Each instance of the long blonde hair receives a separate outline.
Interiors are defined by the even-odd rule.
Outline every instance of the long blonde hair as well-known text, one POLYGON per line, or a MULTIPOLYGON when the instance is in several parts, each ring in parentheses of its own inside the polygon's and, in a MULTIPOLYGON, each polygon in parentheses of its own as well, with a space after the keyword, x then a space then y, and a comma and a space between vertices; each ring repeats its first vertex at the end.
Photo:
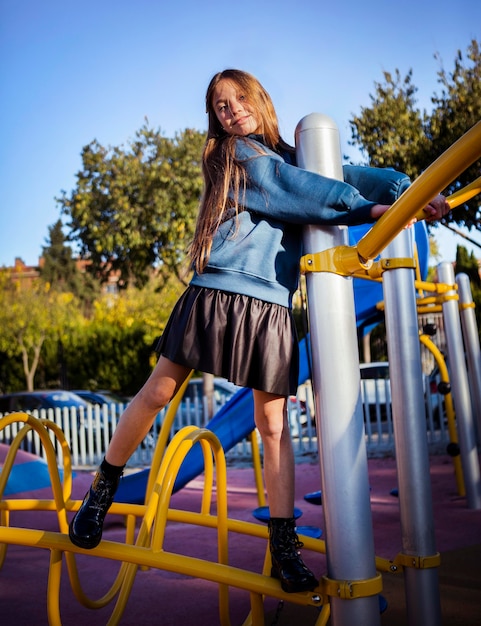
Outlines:
POLYGON ((275 151, 283 150, 291 152, 295 150, 280 137, 277 116, 271 98, 267 92, 255 77, 246 72, 233 69, 228 69, 218 73, 211 79, 206 94, 206 111, 208 115, 208 128, 207 137, 203 152, 202 169, 204 180, 204 191, 200 204, 195 233, 189 252, 195 270, 199 273, 203 271, 209 260, 214 234, 225 218, 227 210, 234 210, 236 217, 242 208, 242 199, 248 182, 245 167, 235 156, 235 145, 238 137, 230 135, 224 130, 216 115, 212 102, 214 90, 221 80, 229 80, 239 87, 251 107, 255 109, 259 125, 257 133, 263 136, 263 144, 275 151))

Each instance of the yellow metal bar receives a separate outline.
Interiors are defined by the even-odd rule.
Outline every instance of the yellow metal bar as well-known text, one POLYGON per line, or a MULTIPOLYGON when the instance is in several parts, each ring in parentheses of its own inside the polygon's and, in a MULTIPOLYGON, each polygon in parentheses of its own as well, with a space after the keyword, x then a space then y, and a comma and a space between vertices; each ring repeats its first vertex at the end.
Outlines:
POLYGON ((338 274, 342 276, 349 276, 357 272, 362 272, 370 268, 372 261, 366 261, 360 258, 356 247, 346 246, 340 246, 328 249, 320 252, 304 255, 300 261, 300 271, 304 274, 310 272, 329 272, 338 274))
POLYGON ((61 626, 60 605, 60 587, 61 579, 62 559, 63 553, 59 550, 51 550, 50 559, 50 565, 48 578, 47 595, 47 610, 49 626, 61 626))
POLYGON ((434 292, 440 294, 444 294, 448 292, 453 290, 457 290, 457 284, 451 285, 444 283, 433 283, 425 281, 415 281, 416 287, 421 289, 424 291, 434 292))
MULTIPOLYGON (((481 193, 481 176, 474 181, 468 185, 445 198, 451 209, 455 208, 466 202, 476 195, 481 193)), ((427 216, 422 209, 415 215, 419 221, 423 219, 427 216)))
POLYGON ((329 579, 328 577, 324 576, 322 580, 324 584, 323 586, 329 596, 348 600, 371 596, 379 594, 382 590, 382 577, 378 573, 375 577, 364 580, 349 581, 329 579))
MULTIPOLYGON (((49 501, 35 500, 6 500, 0 499, 0 507, 6 512, 8 520, 8 510, 49 510, 56 511, 61 532, 67 533, 67 524, 66 511, 71 509, 72 503, 70 499, 72 482, 71 462, 70 451, 64 435, 60 428, 53 422, 49 420, 38 419, 25 413, 11 413, 0 420, 0 428, 3 429, 15 422, 22 422, 26 425, 20 429, 9 448, 2 472, 0 483, 0 494, 2 494, 10 473, 21 442, 29 430, 34 430, 38 434, 45 451, 47 459, 47 465, 51 482, 54 499, 49 501), (63 488, 60 479, 56 454, 48 430, 52 431, 62 450, 64 466, 63 470, 64 474, 63 488)), ((114 583, 113 589, 98 601, 93 601, 86 597, 81 588, 75 561, 73 555, 67 553, 66 557, 69 576, 74 594, 84 605, 94 609, 104 606, 113 598, 119 587, 119 582, 114 583)), ((56 576, 60 570, 61 564, 54 559, 51 585, 56 588, 56 576)), ((54 605, 50 603, 49 610, 55 615, 57 610, 54 605)))
MULTIPOLYGON (((144 505, 113 504, 110 511, 130 516, 131 520, 143 516, 143 522, 135 545, 102 541, 96 549, 87 553, 93 557, 109 558, 123 563, 112 589, 99 601, 92 601, 85 597, 79 585, 74 556, 85 551, 71 544, 65 533, 60 533, 0 527, 0 543, 45 548, 51 550, 48 599, 50 624, 60 624, 59 602, 61 563, 64 551, 75 595, 91 608, 103 607, 120 589, 119 598, 108 624, 117 624, 120 620, 136 574, 138 567, 153 567, 204 578, 219 583, 219 601, 221 624, 229 624, 227 594, 229 585, 244 589, 251 593, 253 626, 261 626, 262 595, 267 595, 302 605, 324 606, 316 625, 325 625, 330 616, 329 595, 350 598, 372 595, 379 592, 380 577, 362 581, 335 581, 323 579, 315 593, 285 594, 278 583, 267 575, 249 572, 228 566, 227 535, 229 530, 267 539, 267 531, 264 526, 227 519, 227 476, 224 453, 219 441, 211 431, 189 427, 176 435, 164 454, 153 483, 149 503, 144 505), (189 450, 197 443, 201 445, 205 460, 214 458, 217 475, 217 516, 209 515, 204 503, 200 513, 172 510, 168 506, 177 473, 189 450), (218 529, 218 563, 167 553, 162 548, 166 520, 197 524, 218 529), (155 522, 154 533, 150 532, 155 522)), ((1 520, 8 522, 9 510, 26 510, 27 506, 35 510, 54 510, 58 506, 64 511, 77 509, 80 502, 70 500, 58 487, 56 501, 39 500, 21 501, 0 501, 1 520)), ((302 536, 306 549, 325 553, 325 541, 302 536)), ((40 423, 42 443, 50 447, 53 460, 54 450, 44 426, 40 423)), ((383 559, 376 558, 376 567, 388 571, 383 559)), ((59 468, 48 465, 54 481, 59 468)), ((428 560, 421 565, 427 567, 428 560)), ((31 416, 25 416, 28 422, 31 416)))
MULTIPOLYGON (((264 626, 265 622, 264 615, 264 608, 263 597, 259 594, 251 593, 250 596, 251 611, 249 623, 253 626, 264 626)), ((248 626, 245 621, 243 626, 248 626)))
POLYGON ((423 207, 461 173, 475 161, 481 154, 481 122, 479 122, 466 133, 429 166, 395 202, 392 206, 377 222, 373 227, 357 244, 358 253, 362 260, 374 259, 416 215, 420 207, 423 207))
MULTIPOLYGON (((449 375, 444 356, 429 336, 420 333, 420 341, 432 354, 439 369, 440 375, 442 382, 449 383, 449 375)), ((458 438, 452 397, 452 393, 448 393, 444 397, 448 427, 449 438, 452 443, 458 443, 458 438)), ((458 494, 465 497, 465 486, 460 455, 453 457, 458 494)))
MULTIPOLYGON (((394 269, 382 265, 386 260, 373 262, 374 259, 413 217, 408 202, 400 202, 408 193, 408 199, 417 206, 419 206, 419 196, 424 197, 424 191, 421 186, 413 199, 409 197, 412 193, 413 184, 378 221, 368 233, 354 246, 339 246, 315 253, 310 253, 303 256, 300 261, 300 270, 302 275, 311 272, 329 272, 344 276, 355 276, 361 278, 380 278, 385 269, 394 269), (395 228, 399 224, 400 228, 386 237, 385 230, 380 230, 382 225, 387 223, 387 228, 395 228), (403 211, 409 216, 404 218, 403 213, 399 213, 397 221, 387 215, 392 213, 395 205, 398 212, 403 211), (374 251, 370 251, 370 244, 374 251), (366 257, 365 253, 371 255, 366 257)), ((451 208, 455 208, 481 191, 481 176, 471 184, 447 197, 446 200, 451 208)), ((416 268, 416 279, 420 281, 420 273, 417 254, 415 249, 415 259, 409 259, 409 267, 416 268)), ((418 221, 425 219, 426 215, 423 209, 419 209, 414 216, 418 221)), ((439 192, 434 192, 422 206, 423 206, 439 192)), ((390 261, 400 262, 400 259, 390 261)))
POLYGON ((70 455, 69 448, 63 433, 57 425, 49 420, 40 420, 31 415, 24 413, 12 413, 3 417, 0 421, 0 428, 3 429, 16 422, 21 422, 25 424, 17 434, 9 447, 0 476, 0 501, 3 497, 7 481, 11 472, 16 454, 22 441, 29 430, 34 430, 38 434, 46 452, 47 467, 49 472, 59 525, 60 532, 68 532, 68 522, 66 514, 66 501, 70 497, 72 482, 70 455), (58 469, 55 449, 48 433, 48 429, 52 430, 62 450, 64 461, 64 482, 62 486, 58 469))
MULTIPOLYGON (((214 482, 214 463, 211 450, 206 446, 204 441, 200 442, 204 455, 204 483, 201 508, 201 513, 206 514, 210 514, 211 510, 213 488, 214 482)), ((180 464, 176 473, 175 471, 174 482, 180 468, 180 464)))
MULTIPOLYGON (((0 526, 9 526, 9 519, 10 521, 9 511, 0 510, 0 526)), ((4 563, 7 551, 7 544, 0 544, 0 569, 2 568, 4 563)))
MULTIPOLYGON (((189 523, 202 521, 204 525, 218 528, 219 556, 219 565, 227 567, 227 532, 231 529, 267 538, 266 527, 227 519, 227 491, 225 458, 221 444, 212 432, 193 428, 183 429, 173 447, 169 446, 156 479, 149 505, 129 505, 114 503, 111 510, 127 513, 133 517, 144 512, 144 520, 135 546, 126 543, 125 548, 138 549, 142 555, 146 549, 156 557, 155 562, 129 558, 114 558, 123 562, 113 588, 97 602, 85 597, 80 587, 75 561, 75 553, 84 551, 73 546, 64 533, 60 535, 53 533, 49 535, 52 540, 49 546, 52 552, 51 567, 49 575, 49 614, 51 623, 59 623, 58 600, 61 559, 59 555, 65 551, 74 594, 88 608, 98 608, 114 598, 114 591, 121 590, 109 624, 117 624, 121 617, 137 571, 138 567, 163 567, 164 551, 155 547, 155 530, 150 544, 150 532, 152 521, 160 522, 159 528, 163 526, 163 513, 167 508, 167 497, 171 493, 177 472, 185 456, 194 444, 201 443, 205 456, 214 455, 218 471, 217 480, 218 495, 217 500, 217 514, 215 518, 204 513, 195 514, 183 511, 173 512, 168 510, 167 517, 181 519, 189 523), (56 543, 59 537, 65 538, 66 543, 56 543)), ((219 584, 219 605, 222 625, 228 626, 228 588, 232 581, 231 577, 215 579, 211 579, 219 584)), ((0 528, 0 542, 30 545, 22 529, 0 528)), ((245 577, 250 581, 252 574, 241 571, 241 586, 258 595, 257 606, 266 590, 266 586, 252 587, 248 581, 247 588, 243 581, 245 577)), ((201 564, 194 575, 206 578, 204 571, 214 565, 195 558, 192 562, 201 564)), ((111 558, 112 553, 103 549, 108 542, 103 541, 90 555, 111 558)), ((46 537, 43 532, 39 535, 32 531, 33 546, 46 547, 43 541, 46 537)), ((54 504, 50 501, 32 501, 33 508, 52 509, 54 504)), ((305 594, 302 603, 309 601, 316 606, 322 599, 318 594, 311 596, 305 594)), ((25 508, 25 504, 15 507, 8 501, 4 501, 4 517, 10 508, 25 508)), ((325 551, 325 543, 306 537, 306 543, 317 542, 316 548, 325 551)), ((267 576, 260 577, 268 582, 267 590, 272 581, 279 591, 278 581, 273 581, 267 576)), ((77 502, 68 502, 69 511, 79 507, 77 502)), ((253 626, 261 625, 257 619, 253 626)), ((293 597, 286 594, 290 601, 293 597)))
POLYGON ((192 370, 170 403, 167 410, 162 424, 161 429, 152 460, 146 490, 145 502, 149 501, 155 479, 158 472, 169 440, 171 428, 180 403, 190 380, 193 374, 192 370))
POLYGON ((201 577, 212 582, 222 583, 258 593, 285 600, 296 604, 317 606, 326 600, 322 596, 322 587, 314 592, 303 592, 292 594, 283 591, 278 581, 264 575, 243 570, 232 566, 206 561, 195 557, 180 555, 163 551, 155 554, 151 549, 138 546, 134 546, 106 540, 102 540, 96 549, 88 551, 73 545, 66 534, 50 531, 9 527, 11 528, 0 528, 0 541, 15 545, 21 545, 29 547, 92 555, 92 557, 105 558, 120 562, 128 562, 196 577, 201 577))
POLYGON ((318 618, 316 621, 314 626, 327 626, 330 616, 330 603, 323 605, 318 618))
POLYGON ((257 432, 254 428, 249 437, 251 443, 252 457, 255 481, 257 493, 258 503, 259 506, 266 506, 266 501, 262 470, 262 465, 259 445, 257 437, 257 432))

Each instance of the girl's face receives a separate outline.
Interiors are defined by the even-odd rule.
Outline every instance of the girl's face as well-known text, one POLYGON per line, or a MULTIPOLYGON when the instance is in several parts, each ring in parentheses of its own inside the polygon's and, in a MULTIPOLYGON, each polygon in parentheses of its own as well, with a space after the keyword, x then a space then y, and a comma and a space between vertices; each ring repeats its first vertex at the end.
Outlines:
POLYGON ((231 135, 245 136, 252 133, 257 133, 259 126, 259 122, 253 109, 246 101, 246 97, 241 91, 239 86, 227 79, 221 79, 215 88, 212 97, 212 106, 219 121, 225 131, 231 135))

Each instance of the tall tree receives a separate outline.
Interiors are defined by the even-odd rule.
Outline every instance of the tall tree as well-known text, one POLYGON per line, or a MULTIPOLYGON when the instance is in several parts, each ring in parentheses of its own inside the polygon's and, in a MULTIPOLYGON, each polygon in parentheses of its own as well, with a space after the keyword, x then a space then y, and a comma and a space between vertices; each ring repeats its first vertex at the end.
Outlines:
MULTIPOLYGON (((350 121, 352 138, 351 144, 361 148, 371 166, 392 167, 406 173, 413 179, 417 178, 433 161, 481 119, 481 54, 479 41, 472 40, 467 50, 466 59, 459 50, 454 63, 454 70, 450 73, 445 70, 437 54, 436 57, 442 66, 437 76, 441 87, 441 94, 432 96, 433 109, 431 113, 416 109, 416 88, 412 83, 412 69, 403 80, 397 69, 394 75, 384 72, 385 84, 375 83, 375 95, 370 95, 371 107, 362 108, 361 113, 350 121)), ((445 218, 446 222, 451 221, 481 230, 479 210, 481 196, 477 196, 445 218)), ((480 158, 444 190, 449 194, 477 178, 481 167, 480 158)))
POLYGON ((465 247, 458 244, 456 254, 456 273, 464 273, 468 275, 472 288, 481 289, 480 267, 476 258, 473 252, 469 253, 465 247))
POLYGON ((98 282, 89 274, 81 273, 73 256, 71 247, 66 244, 66 237, 63 232, 63 226, 60 219, 49 228, 49 238, 44 246, 42 255, 43 263, 40 268, 40 278, 58 292, 71 292, 89 307, 99 290, 98 282))
POLYGON ((77 186, 68 196, 64 191, 59 201, 64 214, 68 216, 70 230, 69 239, 80 242, 81 254, 91 261, 91 270, 104 281, 110 271, 120 272, 119 287, 125 287, 130 284, 140 287, 144 285, 155 270, 159 288, 163 288, 169 276, 173 273, 185 285, 189 268, 186 261, 186 249, 193 235, 198 203, 202 190, 201 157, 205 134, 188 129, 170 139, 150 128, 146 122, 126 149, 122 147, 104 148, 96 140, 83 148, 82 155, 83 168, 77 175, 77 186))
POLYGON ((352 138, 351 145, 358 145, 367 157, 371 167, 391 167, 408 175, 413 178, 419 174, 417 165, 413 158, 413 154, 426 150, 427 137, 424 132, 422 114, 415 108, 417 87, 412 84, 412 69, 404 79, 396 68, 394 75, 388 72, 384 72, 385 84, 375 83, 376 95, 370 94, 371 107, 361 107, 361 114, 350 121, 352 138))
MULTIPOLYGON (((450 73, 446 71, 442 64, 442 60, 437 56, 441 66, 438 76, 442 90, 440 95, 435 94, 432 99, 434 109, 426 124, 426 133, 430 140, 427 146, 427 151, 421 155, 420 164, 426 166, 442 153, 468 130, 481 120, 481 43, 473 39, 465 55, 458 51, 454 64, 454 70, 450 73)), ((457 209, 452 215, 452 220, 469 228, 475 228, 481 231, 481 224, 479 211, 481 204, 481 196, 478 195, 464 206, 457 209)), ((462 173, 449 186, 446 192, 451 193, 471 182, 479 176, 481 168, 481 157, 462 173)))

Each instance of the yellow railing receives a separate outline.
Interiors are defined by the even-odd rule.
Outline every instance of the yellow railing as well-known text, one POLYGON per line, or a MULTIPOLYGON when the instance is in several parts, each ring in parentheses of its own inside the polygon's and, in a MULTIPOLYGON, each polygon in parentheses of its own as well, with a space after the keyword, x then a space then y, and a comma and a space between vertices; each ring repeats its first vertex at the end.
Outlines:
MULTIPOLYGON (((247 571, 228 565, 228 532, 234 532, 265 539, 267 544, 267 528, 262 525, 230 519, 227 515, 227 474, 224 453, 219 441, 212 431, 195 427, 186 427, 177 433, 167 448, 151 486, 150 495, 146 504, 140 505, 113 503, 109 513, 124 515, 128 519, 125 544, 103 540, 95 550, 87 552, 73 545, 69 540, 67 514, 77 510, 82 502, 71 499, 72 478, 68 447, 62 432, 55 424, 23 413, 14 413, 0 419, 0 429, 6 428, 15 421, 25 423, 10 446, 0 477, 0 511, 1 515, 0 538, 4 558, 8 544, 50 549, 51 554, 48 582, 47 610, 50 624, 60 625, 60 585, 62 562, 65 556, 70 583, 75 597, 86 608, 102 608, 117 599, 108 624, 119 624, 139 567, 151 567, 202 578, 219 584, 219 603, 220 623, 226 626, 230 625, 228 597, 228 587, 232 586, 244 589, 250 593, 252 611, 245 624, 263 625, 262 597, 266 595, 302 605, 326 606, 320 613, 318 625, 326 623, 329 600, 324 582, 315 593, 286 594, 277 582, 269 576, 270 564, 267 551, 264 573, 247 571), (45 448, 54 497, 50 500, 1 499, 22 440, 30 429, 37 432, 45 448), (200 513, 168 508, 177 474, 183 461, 195 444, 202 446, 206 478, 200 513), (167 552, 163 546, 168 521, 197 525, 217 530, 218 560, 214 562, 167 552), (90 599, 83 590, 75 558, 76 553, 88 554, 96 558, 108 558, 121 563, 118 574, 109 591, 98 599, 90 599), (10 512, 19 510, 44 511, 58 511, 59 532, 9 527, 10 512), (64 450, 64 477, 62 485, 56 462, 56 453, 48 432, 51 428, 64 450), (214 467, 216 471, 216 515, 211 514, 212 490, 214 467), (136 519, 142 519, 136 539, 134 533, 136 519)), ((325 543, 321 540, 302 536, 306 549, 325 553, 325 543)))
MULTIPOLYGON (((481 121, 475 125, 448 149, 417 178, 393 204, 391 208, 379 219, 373 227, 357 244, 358 257, 365 260, 372 259, 379 255, 382 251, 413 218, 423 219, 424 215, 422 209, 430 200, 444 189, 462 172, 481 156, 481 121)), ((472 195, 478 192, 474 191, 472 195)))
MULTIPOLYGON (((354 275, 360 276, 369 274, 373 261, 412 219, 425 219, 423 208, 427 204, 462 172, 477 159, 481 157, 481 122, 478 122, 418 177, 393 204, 390 208, 354 246, 340 246, 319 252, 305 255, 301 260, 301 272, 326 271, 337 273, 345 276, 354 275)), ((446 199, 453 209, 480 192, 481 182, 478 177, 474 182, 446 199)), ((377 267, 370 272, 377 273, 377 267)))
MULTIPOLYGON (((263 597, 268 596, 300 605, 321 608, 316 626, 326 625, 330 612, 330 596, 339 594, 340 588, 346 599, 376 595, 383 589, 380 576, 364 581, 336 581, 323 577, 316 591, 293 594, 283 592, 278 582, 270 577, 270 558, 267 546, 266 526, 227 518, 227 473, 223 449, 213 432, 195 427, 186 427, 177 433, 167 448, 151 488, 147 504, 139 505, 113 502, 109 513, 125 516, 127 520, 126 543, 103 540, 95 550, 87 551, 73 545, 68 537, 67 513, 77 511, 82 501, 71 499, 72 476, 69 451, 62 432, 55 424, 20 412, 0 418, 0 430, 17 421, 26 423, 11 444, 0 478, 0 543, 2 547, 2 564, 9 544, 50 550, 51 556, 48 577, 47 606, 49 624, 61 626, 60 603, 60 588, 62 564, 64 557, 72 590, 77 601, 87 609, 100 609, 116 601, 108 625, 119 624, 130 595, 138 568, 150 567, 201 578, 219 584, 219 613, 222 626, 230 626, 228 592, 230 585, 250 593, 251 611, 243 626, 264 626, 263 597), (20 445, 29 428, 37 432, 45 448, 54 497, 50 500, 32 499, 1 499, 20 445), (197 442, 203 450, 206 477, 200 512, 177 510, 169 507, 176 476, 187 454, 197 442), (217 530, 218 560, 214 562, 164 551, 164 540, 168 522, 191 524, 217 530), (89 598, 82 587, 75 554, 87 554, 95 558, 107 558, 121 563, 119 571, 110 589, 99 599, 89 598), (228 565, 228 534, 233 532, 266 540, 266 555, 262 574, 228 565), (9 527, 10 511, 58 511, 59 532, 9 527), (48 432, 51 428, 64 450, 64 476, 62 484, 56 462, 55 450, 48 432), (213 471, 216 467, 216 515, 211 514, 213 471), (136 538, 135 529, 138 518, 142 523, 136 538)), ((400 573, 404 567, 399 554, 393 561, 376 556, 376 567, 380 572, 400 573)), ((301 535, 305 549, 325 554, 325 541, 301 535)))

